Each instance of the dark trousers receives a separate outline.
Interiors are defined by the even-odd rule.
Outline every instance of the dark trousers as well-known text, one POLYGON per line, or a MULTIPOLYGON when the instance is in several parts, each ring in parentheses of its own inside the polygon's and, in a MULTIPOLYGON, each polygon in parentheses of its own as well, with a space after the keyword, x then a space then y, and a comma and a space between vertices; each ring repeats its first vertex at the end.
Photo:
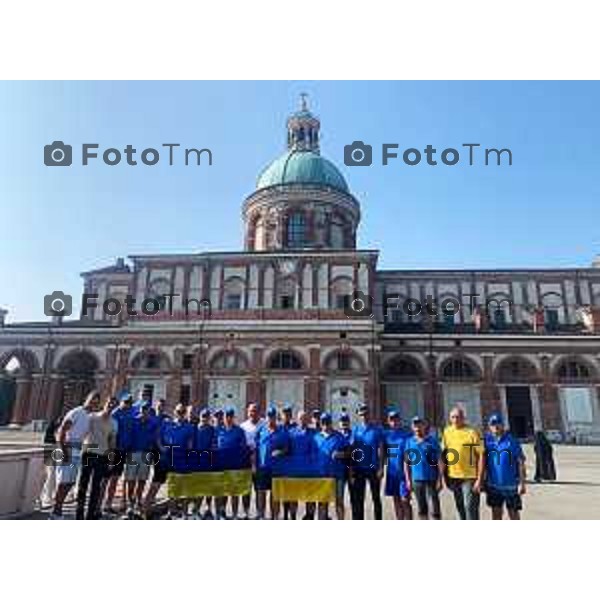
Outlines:
POLYGON ((90 520, 98 517, 101 496, 104 489, 103 482, 108 473, 108 465, 106 457, 88 453, 84 453, 82 457, 81 467, 78 484, 76 518, 79 519, 84 519, 85 507, 89 484, 91 479, 91 489, 89 497, 86 519, 90 520))
POLYGON ((382 484, 375 470, 360 470, 356 469, 352 475, 349 485, 353 520, 364 520, 364 510, 366 486, 368 481, 370 489, 373 504, 375 520, 382 520, 382 505, 380 488, 382 484))
POLYGON ((475 480, 471 479, 460 479, 448 478, 448 485, 453 493, 456 508, 461 520, 479 520, 480 498, 480 494, 474 491, 473 487, 475 480))

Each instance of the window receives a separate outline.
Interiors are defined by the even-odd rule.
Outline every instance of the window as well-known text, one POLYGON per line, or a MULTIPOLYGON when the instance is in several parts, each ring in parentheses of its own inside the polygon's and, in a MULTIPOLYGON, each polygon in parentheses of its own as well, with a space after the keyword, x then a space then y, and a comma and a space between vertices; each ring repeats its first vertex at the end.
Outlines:
POLYGON ((183 370, 191 370, 193 367, 193 358, 194 358, 193 354, 187 353, 183 355, 182 366, 183 370))
POLYGON ((290 309, 294 308, 294 300, 292 296, 288 295, 283 295, 281 296, 280 297, 280 308, 285 309, 290 309))
POLYGON ((244 282, 238 277, 233 277, 224 282, 223 310, 238 310, 242 308, 242 303, 244 288, 244 282))
POLYGON ((147 355, 145 363, 145 368, 148 369, 156 369, 160 368, 160 358, 158 354, 157 354, 152 353, 147 355))
POLYGON ((475 379, 477 376, 473 367, 469 363, 459 359, 452 359, 444 367, 442 373, 443 379, 454 380, 475 379))
POLYGON ((587 366, 575 360, 568 360, 560 366, 558 374, 560 380, 586 380, 590 378, 590 372, 587 366))
POLYGON ((142 390, 142 399, 145 401, 150 401, 150 403, 153 399, 154 391, 154 385, 152 384, 144 384, 142 390))
POLYGON ((306 237, 306 223, 304 214, 297 212, 291 214, 288 220, 287 227, 287 246, 292 248, 297 247, 301 247, 305 245, 306 237))
POLYGON ((551 331, 558 329, 559 323, 559 319, 558 310, 554 308, 549 308, 545 310, 545 325, 547 329, 551 331))
POLYGON ((275 354, 271 359, 269 363, 269 369, 301 369, 302 367, 301 361, 299 359, 295 354, 289 351, 280 351, 275 354))
POLYGON ((211 368, 216 369, 242 369, 247 367, 243 356, 236 352, 223 352, 214 358, 211 364, 211 368))
POLYGON ((337 356, 338 370, 343 371, 350 370, 352 365, 351 364, 351 356, 347 353, 340 352, 337 356))
POLYGON ((502 328, 506 326, 506 314, 503 308, 495 307, 493 314, 493 321, 494 325, 498 328, 502 328))
POLYGON ((181 403, 185 405, 189 405, 191 400, 191 385, 189 384, 182 384, 180 391, 180 403, 181 403))
POLYGON ((226 295, 225 302, 225 310, 236 310, 241 308, 241 294, 231 293, 226 295))
POLYGON ((351 296, 346 294, 339 294, 336 296, 335 305, 336 309, 346 309, 350 306, 351 296))

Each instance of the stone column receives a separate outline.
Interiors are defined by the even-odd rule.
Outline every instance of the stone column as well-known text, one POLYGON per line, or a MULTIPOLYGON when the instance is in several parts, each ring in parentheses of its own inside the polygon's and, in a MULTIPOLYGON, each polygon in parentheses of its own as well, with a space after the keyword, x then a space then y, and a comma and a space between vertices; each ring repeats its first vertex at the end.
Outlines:
POLYGON ((553 380, 550 372, 549 363, 550 356, 546 355, 542 355, 541 359, 542 369, 542 383, 539 389, 540 393, 540 402, 542 425, 545 430, 561 430, 561 416, 558 392, 558 388, 553 380))
POLYGON ((32 380, 30 375, 26 377, 18 377, 16 380, 15 402, 14 402, 11 420, 11 424, 22 425, 30 421, 32 380))
POLYGON ((309 346, 309 372, 308 376, 304 381, 304 409, 309 412, 316 410, 323 410, 324 404, 321 392, 320 367, 321 355, 320 346, 309 346))
POLYGON ((375 419, 380 420, 383 418, 383 413, 382 398, 380 392, 380 384, 378 370, 378 348, 369 348, 367 352, 368 354, 368 366, 369 372, 365 387, 365 401, 370 408, 371 413, 375 419))
POLYGON ((494 381, 493 376, 493 354, 483 354, 483 378, 480 389, 480 395, 482 416, 485 417, 494 412, 502 413, 502 406, 498 387, 494 381))
POLYGON ((64 383, 64 378, 57 374, 51 374, 50 376, 48 402, 48 414, 50 419, 60 415, 62 411, 62 399, 64 383))

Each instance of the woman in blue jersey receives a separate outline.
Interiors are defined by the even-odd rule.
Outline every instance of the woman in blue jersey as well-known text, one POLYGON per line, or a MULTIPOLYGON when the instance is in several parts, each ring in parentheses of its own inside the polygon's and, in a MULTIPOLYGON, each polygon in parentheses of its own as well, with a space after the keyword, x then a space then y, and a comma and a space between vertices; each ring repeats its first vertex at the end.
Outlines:
POLYGON ((407 437, 407 433, 401 428, 400 416, 397 411, 393 410, 388 413, 388 427, 385 431, 385 456, 386 470, 385 495, 393 499, 395 513, 398 520, 412 520, 412 510, 410 498, 410 492, 406 482, 404 470, 404 454, 407 437))

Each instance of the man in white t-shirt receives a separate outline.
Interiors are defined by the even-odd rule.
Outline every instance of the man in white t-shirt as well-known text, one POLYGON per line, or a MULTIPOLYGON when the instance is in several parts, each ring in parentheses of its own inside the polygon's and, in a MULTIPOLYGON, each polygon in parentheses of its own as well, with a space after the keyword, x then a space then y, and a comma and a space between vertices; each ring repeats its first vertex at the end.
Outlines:
MULTIPOLYGON (((241 423, 240 427, 244 430, 246 437, 246 443, 250 451, 252 464, 253 474, 255 471, 255 462, 256 440, 257 433, 259 429, 263 424, 264 420, 260 418, 257 404, 252 403, 247 406, 247 420, 241 423)), ((245 519, 249 519, 251 500, 251 494, 242 497, 242 501, 245 519)))
MULTIPOLYGON (((91 391, 82 405, 71 410, 65 415, 57 436, 58 449, 62 451, 63 460, 57 467, 56 475, 58 486, 56 491, 53 511, 51 518, 58 519, 62 518, 62 509, 64 501, 68 493, 73 486, 77 478, 81 462, 82 443, 89 431, 90 419, 91 414, 99 409, 100 397, 98 391, 91 391)), ((55 455, 55 459, 59 458, 55 455)))

